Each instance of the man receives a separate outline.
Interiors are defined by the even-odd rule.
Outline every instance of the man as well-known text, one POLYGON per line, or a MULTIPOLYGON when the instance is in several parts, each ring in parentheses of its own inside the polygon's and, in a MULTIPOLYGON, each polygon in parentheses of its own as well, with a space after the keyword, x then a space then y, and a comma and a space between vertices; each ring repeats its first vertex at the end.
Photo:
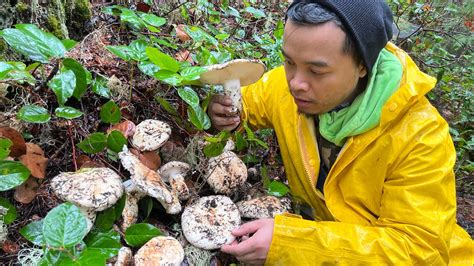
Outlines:
POLYGON ((292 195, 304 209, 308 210, 314 221, 292 215, 280 215, 272 219, 261 219, 244 224, 232 233, 242 240, 222 247, 221 251, 234 255, 240 261, 252 264, 305 265, 334 264, 380 265, 391 264, 412 264, 431 265, 460 264, 472 265, 472 240, 456 223, 455 187, 453 170, 455 152, 446 123, 423 95, 435 86, 435 79, 421 72, 405 52, 388 42, 392 36, 392 14, 384 1, 297 1, 288 8, 282 49, 285 57, 284 66, 270 71, 258 82, 242 89, 243 99, 243 113, 239 116, 231 114, 230 98, 215 96, 208 110, 214 127, 220 130, 234 130, 244 119, 254 128, 275 128, 292 195))

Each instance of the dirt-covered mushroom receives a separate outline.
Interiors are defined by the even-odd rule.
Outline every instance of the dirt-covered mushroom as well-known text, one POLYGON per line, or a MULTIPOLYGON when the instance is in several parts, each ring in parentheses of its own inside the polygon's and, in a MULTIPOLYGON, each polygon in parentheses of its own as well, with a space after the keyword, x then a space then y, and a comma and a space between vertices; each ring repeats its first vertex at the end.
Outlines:
POLYGON ((223 64, 214 65, 207 67, 208 71, 200 75, 200 80, 203 84, 216 85, 223 85, 224 89, 224 94, 231 97, 234 113, 241 112, 242 107, 240 87, 243 86, 249 85, 256 82, 265 72, 265 67, 263 63, 257 60, 240 59, 236 59, 223 64))
POLYGON ((272 196, 265 196, 249 200, 237 202, 236 204, 239 210, 241 217, 256 219, 265 218, 271 218, 278 214, 281 214, 288 211, 290 206, 287 202, 283 202, 276 197, 272 196))
POLYGON ((189 190, 185 182, 185 177, 186 173, 190 170, 190 165, 186 163, 177 161, 171 161, 162 166, 159 170, 159 173, 162 178, 171 185, 172 189, 178 196, 179 200, 185 200, 189 198, 189 190))
POLYGON ((156 150, 164 144, 168 139, 171 133, 171 129, 169 125, 164 122, 157 120, 149 119, 143 121, 136 126, 135 132, 132 138, 132 145, 141 151, 152 151, 156 150))
POLYGON ((206 177, 207 182, 216 193, 229 194, 236 188, 241 185, 246 181, 247 177, 247 170, 245 165, 242 161, 234 152, 230 151, 224 151, 223 153, 215 157, 210 158, 208 162, 208 167, 206 177))
POLYGON ((184 211, 181 218, 181 224, 185 238, 194 246, 208 250, 220 248, 223 244, 229 244, 235 240, 235 236, 232 235, 231 231, 239 226, 241 221, 240 215, 236 205, 227 196, 215 195, 201 198, 195 202, 187 206, 184 211))
POLYGON ((51 186, 56 195, 61 199, 72 203, 79 207, 88 219, 88 230, 92 227, 96 216, 96 212, 104 210, 114 205, 121 197, 123 193, 123 187, 121 177, 111 169, 102 167, 104 168, 84 168, 76 172, 65 172, 58 175, 52 179, 51 186))
POLYGON ((132 260, 132 252, 130 248, 128 247, 121 247, 119 251, 117 257, 117 259, 114 265, 115 266, 128 266, 131 264, 132 260))
POLYGON ((150 169, 140 162, 137 156, 133 155, 124 145, 124 150, 118 154, 124 168, 130 172, 133 184, 128 185, 131 187, 126 191, 130 194, 132 190, 137 196, 147 195, 157 199, 163 206, 166 210, 167 213, 176 214, 181 211, 181 206, 177 195, 171 192, 163 181, 161 177, 157 172, 150 169))
POLYGON ((169 236, 157 236, 148 241, 148 242, 139 249, 134 257, 135 266, 150 265, 167 265, 180 266, 184 258, 184 250, 180 243, 174 238, 169 236))

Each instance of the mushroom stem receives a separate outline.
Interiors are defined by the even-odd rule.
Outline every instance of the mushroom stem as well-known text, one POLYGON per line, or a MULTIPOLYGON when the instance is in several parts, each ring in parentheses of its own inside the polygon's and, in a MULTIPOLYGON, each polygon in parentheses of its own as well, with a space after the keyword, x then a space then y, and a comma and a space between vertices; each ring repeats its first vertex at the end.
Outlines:
POLYGON ((189 190, 185 182, 184 176, 180 174, 173 174, 175 175, 170 175, 169 180, 169 182, 171 186, 173 191, 177 194, 179 199, 181 200, 185 200, 189 198, 189 190))
POLYGON ((85 217, 86 217, 87 225, 87 231, 88 233, 91 229, 95 221, 96 215, 96 211, 92 208, 83 207, 76 205, 80 210, 85 217))
POLYGON ((223 84, 224 90, 224 95, 226 95, 230 97, 233 105, 232 112, 237 114, 241 112, 242 108, 241 93, 240 88, 241 90, 240 80, 238 79, 230 79, 232 80, 228 80, 223 84))
POLYGON ((145 196, 145 193, 141 192, 137 189, 136 184, 131 178, 123 183, 125 189, 126 195, 126 199, 124 208, 122 214, 123 221, 121 227, 124 232, 128 227, 136 222, 138 217, 138 201, 145 196))

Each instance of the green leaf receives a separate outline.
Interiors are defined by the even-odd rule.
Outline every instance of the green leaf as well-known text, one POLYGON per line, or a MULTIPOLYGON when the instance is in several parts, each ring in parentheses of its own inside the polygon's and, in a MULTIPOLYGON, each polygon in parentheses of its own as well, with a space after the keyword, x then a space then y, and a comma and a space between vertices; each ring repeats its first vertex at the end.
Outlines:
POLYGON ((201 74, 205 72, 207 72, 206 68, 200 67, 188 67, 180 71, 180 75, 182 76, 183 80, 189 81, 193 80, 197 80, 199 79, 201 74))
MULTIPOLYGON (((60 264, 66 266, 72 265, 83 266, 102 266, 107 265, 106 260, 110 257, 106 254, 108 249, 92 249, 88 247, 86 247, 79 255, 74 261, 64 260, 64 263, 60 264)), ((117 253, 118 255, 118 250, 117 253)))
POLYGON ((29 84, 34 85, 36 81, 34 77, 26 70, 26 65, 21 62, 0 62, 0 80, 10 80, 17 81, 20 83, 24 82, 28 82, 29 84))
POLYGON ((155 27, 159 27, 165 24, 166 24, 166 18, 156 16, 156 15, 148 13, 140 13, 139 15, 142 20, 146 23, 155 27))
MULTIPOLYGON (((3 222, 8 225, 9 224, 10 224, 15 220, 17 216, 17 212, 16 209, 13 204, 12 204, 5 198, 0 197, 0 206, 1 206, 7 209, 7 213, 3 216, 3 222)), ((2 215, 1 217, 0 215, 0 221, 1 219, 2 215)))
POLYGON ((83 113, 81 111, 74 108, 73 107, 63 106, 64 107, 59 107, 55 109, 55 112, 56 116, 63 118, 70 119, 74 119, 79 117, 82 116, 83 113))
POLYGON ((93 231, 87 235, 84 241, 87 245, 87 249, 91 251, 95 251, 105 256, 107 259, 117 255, 119 250, 122 246, 120 242, 120 234, 112 229, 106 231, 93 231))
POLYGON ((151 62, 147 60, 148 61, 141 61, 138 63, 138 67, 140 70, 141 71, 147 75, 152 76, 154 75, 154 73, 159 71, 160 69, 160 68, 151 62))
POLYGON ((117 130, 113 130, 108 136, 107 141, 107 147, 113 151, 118 153, 122 151, 123 150, 123 146, 127 144, 127 139, 121 132, 117 130))
POLYGON ((108 101, 110 102, 105 103, 102 107, 100 111, 100 116, 101 120, 105 123, 115 124, 119 122, 120 122, 121 117, 121 113, 120 108, 113 100, 108 101))
POLYGON ((27 180, 30 175, 30 172, 22 163, 14 161, 0 161, 0 191, 5 191, 16 187, 20 185, 27 180))
POLYGON ((133 225, 132 225, 128 228, 127 229, 125 233, 125 240, 128 245, 132 247, 137 247, 141 246, 147 242, 154 237, 161 235, 162 235, 162 233, 159 229, 154 226, 150 224, 144 223, 138 223, 133 225))
POLYGON ((86 70, 80 63, 75 60, 70 58, 67 58, 63 60, 63 66, 67 69, 73 71, 73 72, 75 76, 75 87, 72 94, 75 98, 79 100, 86 91, 87 87, 87 77, 86 70))
POLYGON ((196 42, 202 42, 204 41, 215 46, 219 45, 218 41, 212 36, 208 33, 199 27, 197 26, 189 27, 185 26, 187 27, 184 27, 184 31, 196 42))
POLYGON ((241 151, 247 147, 248 145, 247 141, 244 137, 242 133, 238 131, 236 131, 235 134, 235 143, 236 151, 241 151))
POLYGON ((0 36, 16 51, 28 57, 32 60, 44 63, 48 63, 51 58, 56 57, 61 58, 65 55, 66 49, 61 41, 56 37, 53 34, 42 31, 36 26, 32 24, 17 24, 15 29, 11 29, 11 28, 0 31, 0 36))
POLYGON ((224 40, 230 37, 230 34, 224 33, 219 34, 215 35, 215 38, 219 40, 224 40))
POLYGON ((86 217, 83 215, 78 207, 70 203, 63 203, 51 210, 46 216, 43 221, 43 234, 45 242, 48 246, 55 247, 62 247, 64 248, 71 247, 77 244, 84 238, 87 233, 87 224, 86 217))
POLYGON ((96 219, 95 224, 94 224, 96 228, 102 231, 104 231, 108 230, 112 228, 114 223, 117 219, 121 217, 122 212, 125 205, 126 195, 124 194, 117 203, 113 206, 105 210, 98 213, 96 219))
POLYGON ((182 77, 180 75, 170 71, 166 70, 161 70, 157 72, 152 75, 159 80, 166 83, 171 85, 174 86, 180 85, 182 81, 182 77))
POLYGON ((244 11, 251 14, 256 18, 257 18, 257 19, 266 17, 265 12, 263 10, 254 8, 255 7, 246 7, 244 11))
POLYGON ((10 148, 13 144, 13 143, 10 139, 4 138, 0 138, 0 160, 2 160, 6 158, 10 153, 10 148))
POLYGON ((65 40, 61 40, 62 44, 64 45, 65 49, 69 51, 70 50, 75 47, 78 43, 77 41, 70 39, 63 39, 65 40))
POLYGON ((286 185, 281 182, 274 180, 268 185, 267 190, 268 194, 271 195, 278 197, 282 197, 286 195, 289 191, 289 189, 286 185))
POLYGON ((96 94, 106 98, 109 98, 110 100, 111 94, 109 89, 107 86, 107 81, 104 77, 100 76, 96 76, 98 77, 93 81, 92 90, 96 94))
POLYGON ((134 11, 131 10, 126 8, 122 8, 121 10, 122 12, 120 16, 120 18, 122 22, 126 22, 131 28, 135 30, 139 30, 143 29, 146 25, 143 22, 134 11))
POLYGON ((189 105, 193 107, 199 107, 199 98, 198 94, 191 88, 189 87, 185 87, 183 88, 179 88, 177 91, 179 96, 189 105))
POLYGON ((87 153, 92 154, 97 153, 103 151, 107 144, 107 137, 102 133, 93 133, 85 139, 78 144, 77 145, 81 150, 87 153))
POLYGON ((207 114, 198 106, 197 107, 189 106, 192 107, 187 109, 188 116, 191 122, 197 129, 202 130, 206 130, 210 128, 211 127, 211 123, 209 118, 207 114))
POLYGON ((34 221, 20 229, 19 231, 21 235, 34 244, 40 246, 44 245, 44 240, 42 228, 43 228, 43 220, 38 220, 40 221, 34 221))
POLYGON ((223 151, 225 146, 222 142, 217 142, 219 143, 211 143, 205 146, 203 150, 204 154, 208 157, 214 157, 219 155, 222 154, 223 151))
POLYGON ((48 86, 53 90, 57 97, 58 103, 63 106, 69 97, 73 96, 76 85, 76 76, 72 70, 63 69, 60 73, 56 74, 48 83, 48 86))
POLYGON ((159 96, 155 96, 155 100, 160 104, 162 108, 170 114, 176 117, 179 117, 178 111, 177 110, 170 102, 163 98, 159 96))
POLYGON ((106 46, 106 49, 110 51, 112 53, 122 59, 126 61, 130 61, 132 58, 131 53, 132 55, 132 50, 127 46, 106 46))
POLYGON ((163 53, 156 48, 152 47, 147 47, 146 49, 146 53, 151 62, 152 62, 158 66, 161 70, 167 70, 172 72, 175 73, 180 69, 180 65, 179 62, 172 57, 164 53, 163 53))
POLYGON ((50 116, 47 110, 44 108, 40 106, 34 105, 24 105, 19 111, 17 115, 17 118, 26 122, 35 123, 45 123, 49 121, 50 120, 50 116))

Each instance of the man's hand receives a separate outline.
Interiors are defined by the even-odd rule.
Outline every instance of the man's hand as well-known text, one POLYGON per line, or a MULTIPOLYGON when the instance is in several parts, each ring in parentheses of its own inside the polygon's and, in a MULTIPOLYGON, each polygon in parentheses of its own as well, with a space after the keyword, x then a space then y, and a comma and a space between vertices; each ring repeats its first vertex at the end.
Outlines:
POLYGON ((242 239, 240 243, 236 241, 229 245, 225 245, 221 247, 221 251, 227 253, 234 255, 239 261, 254 265, 263 265, 266 259, 272 239, 273 232, 274 220, 266 218, 268 219, 261 219, 246 223, 239 227, 239 228, 232 231, 233 235, 242 239))
POLYGON ((236 113, 232 113, 233 106, 231 100, 229 96, 219 95, 214 95, 209 105, 208 114, 211 120, 212 126, 219 131, 224 130, 228 130, 230 131, 235 129, 240 123, 240 114, 236 113))

